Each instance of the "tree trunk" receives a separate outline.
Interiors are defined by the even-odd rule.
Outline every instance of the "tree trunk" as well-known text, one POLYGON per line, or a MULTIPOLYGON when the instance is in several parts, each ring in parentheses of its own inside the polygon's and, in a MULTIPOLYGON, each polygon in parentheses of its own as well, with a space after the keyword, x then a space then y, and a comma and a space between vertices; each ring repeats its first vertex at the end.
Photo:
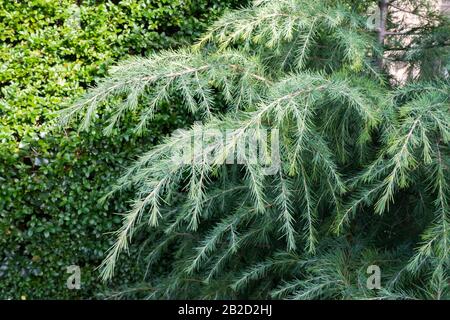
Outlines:
MULTIPOLYGON (((387 0, 379 0, 378 4, 380 12, 380 23, 378 31, 378 40, 382 49, 384 48, 386 32, 387 16, 389 1, 387 0)), ((379 65, 381 69, 384 65, 383 52, 383 50, 381 56, 379 59, 379 65)))

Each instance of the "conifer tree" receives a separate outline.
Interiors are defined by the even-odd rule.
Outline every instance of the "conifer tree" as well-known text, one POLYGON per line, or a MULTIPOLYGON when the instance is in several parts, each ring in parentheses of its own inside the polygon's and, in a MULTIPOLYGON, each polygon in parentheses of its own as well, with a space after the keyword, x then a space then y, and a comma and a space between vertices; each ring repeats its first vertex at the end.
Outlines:
POLYGON ((106 280, 113 276, 120 255, 126 252, 132 240, 143 249, 141 257, 127 257, 148 265, 147 272, 133 290, 128 288, 117 296, 127 296, 127 292, 139 292, 139 298, 193 298, 384 299, 449 299, 450 229, 450 151, 449 22, 424 2, 414 14, 426 15, 427 23, 412 30, 388 18, 389 5, 409 11, 412 1, 380 1, 381 20, 379 29, 368 31, 366 11, 377 1, 293 0, 257 0, 250 7, 230 12, 217 21, 195 45, 180 50, 160 52, 148 57, 128 59, 112 69, 109 76, 60 116, 64 123, 82 114, 82 129, 89 130, 98 109, 107 105, 110 113, 107 135, 127 112, 137 115, 136 134, 144 134, 160 104, 181 101, 180 107, 202 119, 190 128, 178 131, 140 157, 126 172, 107 196, 129 187, 137 194, 128 213, 123 214, 123 227, 114 234, 116 241, 101 266, 101 276, 106 280), (252 161, 251 154, 243 152, 240 163, 226 163, 249 138, 254 145, 266 145, 269 140, 279 141, 279 151, 270 146, 258 151, 265 163, 252 161), (386 65, 394 59, 406 63, 417 72, 399 86, 390 77, 386 65), (371 265, 380 266, 382 289, 371 290, 366 286, 367 268, 371 265), (218 131, 231 133, 226 142, 204 134, 218 131), (275 150, 278 154, 279 167, 268 175, 267 166, 272 164, 275 150), (208 147, 185 152, 200 138, 208 147), (166 266, 163 271, 155 267, 159 264, 166 266), (182 156, 194 161, 178 161, 182 156), (408 35, 408 42, 397 40, 408 35))

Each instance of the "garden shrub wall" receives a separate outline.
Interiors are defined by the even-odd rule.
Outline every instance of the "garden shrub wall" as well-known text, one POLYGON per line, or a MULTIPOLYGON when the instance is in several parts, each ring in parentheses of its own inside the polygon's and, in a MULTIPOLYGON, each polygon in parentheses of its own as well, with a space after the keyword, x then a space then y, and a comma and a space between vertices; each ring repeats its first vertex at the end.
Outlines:
MULTIPOLYGON (((119 176, 128 162, 162 137, 192 120, 177 109, 176 104, 164 106, 143 137, 135 137, 125 129, 108 137, 104 137, 100 128, 87 134, 68 129, 63 131, 51 130, 54 113, 81 95, 97 78, 105 76, 110 65, 129 55, 145 55, 157 50, 176 46, 194 40, 210 21, 214 19, 227 7, 236 7, 243 2, 232 0, 176 0, 72 1, 36 0, 24 1, 0 0, 0 295, 0 299, 75 298, 94 298, 106 290, 106 285, 100 282, 96 269, 113 239, 107 233, 115 230, 120 224, 120 216, 115 214, 126 210, 126 195, 119 196, 103 205, 98 201, 119 176), (66 289, 66 267, 77 264, 81 269, 81 290, 66 289)), ((123 285, 138 280, 143 270, 131 260, 121 263, 114 285, 123 285)))

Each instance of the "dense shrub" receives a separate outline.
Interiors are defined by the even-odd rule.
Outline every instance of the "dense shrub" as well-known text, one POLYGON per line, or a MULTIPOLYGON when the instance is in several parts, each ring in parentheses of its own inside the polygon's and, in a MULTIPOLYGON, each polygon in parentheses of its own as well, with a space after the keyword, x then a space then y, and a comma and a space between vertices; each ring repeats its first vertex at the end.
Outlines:
MULTIPOLYGON (((99 129, 81 135, 74 131, 56 133, 49 128, 54 111, 60 109, 67 101, 82 94, 93 82, 95 78, 105 76, 108 65, 129 54, 145 54, 192 40, 203 30, 207 22, 212 20, 227 6, 236 6, 240 1, 228 0, 199 1, 163 0, 92 1, 46 0, 18 1, 0 0, 0 162, 0 298, 88 298, 103 290, 94 270, 111 244, 105 233, 116 229, 121 218, 113 213, 123 212, 125 203, 121 198, 103 205, 97 201, 115 180, 125 164, 129 160, 145 146, 155 143, 164 134, 184 125, 189 119, 186 115, 177 111, 175 106, 167 106, 157 114, 154 124, 149 128, 144 138, 135 138, 126 133, 105 138, 99 129), (66 287, 66 267, 73 264, 79 265, 81 269, 82 290, 69 291, 66 287)), ((132 261, 123 265, 119 282, 124 283, 135 278, 137 267, 132 261)), ((133 121, 132 115, 126 119, 133 121)))

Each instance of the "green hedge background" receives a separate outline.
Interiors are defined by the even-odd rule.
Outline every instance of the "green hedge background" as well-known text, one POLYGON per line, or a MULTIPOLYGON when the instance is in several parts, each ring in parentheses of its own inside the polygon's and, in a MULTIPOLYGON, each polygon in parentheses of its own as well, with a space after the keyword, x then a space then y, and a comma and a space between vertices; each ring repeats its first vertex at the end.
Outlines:
MULTIPOLYGON (((145 55, 159 49, 177 46, 195 39, 207 25, 228 7, 235 7, 244 3, 234 0, 142 0, 102 1, 36 0, 26 1, 0 0, 0 295, 0 299, 77 298, 95 298, 105 292, 107 286, 100 282, 96 269, 113 239, 107 233, 118 229, 120 216, 113 214, 126 211, 127 194, 101 205, 98 201, 122 172, 123 167, 137 155, 168 133, 193 120, 178 111, 176 105, 167 105, 157 115, 154 123, 144 137, 135 137, 124 129, 110 137, 105 137, 99 129, 86 134, 71 130, 56 132, 49 127, 55 111, 79 96, 94 83, 95 78, 105 76, 109 65, 129 55, 145 55), (68 290, 66 268, 71 265, 81 266, 81 290, 68 290)), ((112 288, 139 280, 143 266, 136 265, 135 260, 124 257, 112 288)))

